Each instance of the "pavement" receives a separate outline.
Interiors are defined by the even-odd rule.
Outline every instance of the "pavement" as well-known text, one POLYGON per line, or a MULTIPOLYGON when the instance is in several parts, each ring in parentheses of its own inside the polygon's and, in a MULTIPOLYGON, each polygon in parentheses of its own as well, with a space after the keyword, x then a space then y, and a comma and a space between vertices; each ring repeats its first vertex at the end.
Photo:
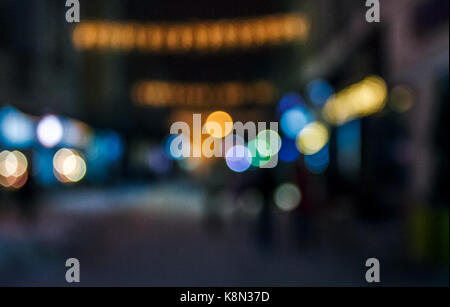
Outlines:
POLYGON ((365 280, 366 258, 377 256, 380 260, 382 285, 394 286, 423 285, 448 285, 448 267, 419 264, 411 260, 402 244, 402 239, 398 224, 369 225, 353 220, 311 220, 308 232, 299 230, 299 219, 287 214, 272 212, 269 223, 257 216, 225 215, 205 215, 204 210, 205 194, 201 189, 175 184, 156 185, 131 185, 111 190, 103 189, 65 190, 47 195, 39 200, 41 205, 37 215, 31 219, 24 219, 13 209, 0 214, 0 286, 65 286, 66 258, 76 258, 81 262, 81 286, 291 286, 368 286, 365 280))

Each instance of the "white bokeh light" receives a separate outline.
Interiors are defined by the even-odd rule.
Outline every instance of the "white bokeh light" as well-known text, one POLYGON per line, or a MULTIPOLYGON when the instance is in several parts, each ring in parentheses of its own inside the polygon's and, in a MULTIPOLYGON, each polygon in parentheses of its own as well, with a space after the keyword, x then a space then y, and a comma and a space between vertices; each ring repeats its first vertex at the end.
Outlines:
POLYGON ((63 134, 63 127, 61 122, 56 116, 52 115, 48 115, 44 117, 39 123, 37 129, 37 136, 40 143, 45 147, 50 148, 55 146, 62 140, 63 134))
POLYGON ((302 199, 302 195, 300 189, 294 184, 290 183, 286 183, 281 185, 275 190, 274 199, 276 206, 283 211, 291 211, 298 207, 302 199))

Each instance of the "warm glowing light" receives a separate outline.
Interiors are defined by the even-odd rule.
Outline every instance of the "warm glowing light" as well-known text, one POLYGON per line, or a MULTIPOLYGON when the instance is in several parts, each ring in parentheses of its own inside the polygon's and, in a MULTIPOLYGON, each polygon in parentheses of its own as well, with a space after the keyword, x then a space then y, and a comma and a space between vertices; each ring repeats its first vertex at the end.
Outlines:
POLYGON ((24 174, 20 176, 15 178, 14 182, 11 184, 11 188, 15 189, 17 190, 21 188, 25 185, 28 180, 28 172, 25 172, 24 174))
POLYGON ((274 196, 274 200, 277 207, 283 211, 291 211, 298 207, 301 201, 302 197, 301 193, 298 187, 291 183, 286 183, 279 186, 276 190, 274 196))
POLYGON ((216 111, 209 115, 204 126, 207 133, 216 138, 224 138, 232 132, 233 128, 233 121, 231 117, 228 113, 221 111, 216 111))
POLYGON ((236 81, 231 81, 220 83, 192 83, 172 82, 156 81, 141 81, 136 83, 133 87, 131 93, 132 99, 136 104, 157 107, 168 107, 183 106, 198 107, 225 106, 237 106, 247 104, 251 104, 268 105, 274 98, 277 91, 274 85, 266 81, 257 81, 248 83, 236 81))
POLYGON ((387 86, 384 80, 376 76, 370 76, 362 81, 353 85, 330 97, 323 109, 323 116, 329 123, 341 125, 354 119, 371 115, 381 111, 384 108, 387 96, 387 86))
POLYGON ((50 148, 55 146, 62 140, 63 136, 63 127, 61 121, 56 116, 52 115, 48 115, 44 117, 39 123, 37 129, 37 136, 40 143, 45 147, 50 148))
POLYGON ((28 174, 27 172, 28 166, 28 162, 26 157, 21 152, 17 151, 11 152, 6 150, 0 153, 0 185, 6 188, 11 188, 18 189, 22 187, 26 182, 28 178, 28 174))
POLYGON ((53 163, 54 171, 56 178, 60 181, 64 183, 73 183, 78 182, 83 179, 86 173, 86 164, 83 158, 75 150, 63 148, 58 151, 54 156, 53 163))
POLYGON ((8 151, 3 151, 0 155, 0 175, 4 177, 8 177, 12 176, 19 177, 23 175, 26 171, 28 166, 28 162, 25 156, 21 152, 17 151, 10 152, 8 151))
POLYGON ((390 93, 389 107, 395 111, 399 113, 403 113, 408 111, 414 104, 414 93, 411 88, 408 87, 404 85, 400 85, 393 88, 390 93))
POLYGON ((297 147, 302 154, 307 155, 313 155, 320 151, 329 141, 329 134, 328 130, 326 126, 319 122, 313 122, 305 127, 299 134, 297 138, 297 147))
POLYGON ((69 149, 63 148, 56 152, 55 156, 54 154, 53 164, 54 170, 61 174, 64 173, 63 166, 65 160, 69 157, 75 154, 74 153, 73 151, 69 149))
POLYGON ((4 176, 9 176, 13 175, 16 171, 18 167, 18 163, 17 159, 14 154, 10 153, 9 153, 4 161, 4 176))
POLYGON ((76 48, 83 50, 108 50, 129 51, 136 50, 147 53, 158 52, 212 52, 221 50, 244 49, 254 48, 269 45, 277 45, 306 39, 309 32, 309 21, 301 14, 284 14, 282 15, 270 15, 253 18, 195 22, 172 24, 167 23, 155 24, 143 24, 97 21, 88 21, 78 24, 75 28, 73 34, 73 42, 76 48))

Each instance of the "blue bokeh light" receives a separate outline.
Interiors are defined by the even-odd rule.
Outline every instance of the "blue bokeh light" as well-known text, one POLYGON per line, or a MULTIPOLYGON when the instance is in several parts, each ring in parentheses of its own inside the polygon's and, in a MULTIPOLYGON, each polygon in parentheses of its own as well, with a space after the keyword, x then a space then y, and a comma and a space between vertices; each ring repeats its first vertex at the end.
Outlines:
POLYGON ((166 156, 173 160, 182 160, 189 156, 190 152, 191 146, 190 140, 185 137, 184 135, 180 134, 172 134, 164 138, 164 139, 162 143, 165 149, 166 156), (177 141, 178 147, 176 151, 179 151, 177 152, 173 152, 172 147, 171 149, 172 144, 176 139, 177 141), (179 138, 182 138, 182 141, 179 141, 179 138))
POLYGON ((23 148, 31 146, 34 141, 34 125, 31 119, 13 107, 8 106, 0 109, 0 141, 4 146, 8 147, 23 148))
POLYGON ((172 167, 173 166, 172 161, 166 154, 164 149, 159 146, 158 146, 151 148, 148 153, 147 159, 147 163, 150 170, 155 173, 158 174, 165 174, 171 171, 172 167))
POLYGON ((281 160, 285 162, 292 162, 296 160, 300 157, 300 153, 297 148, 295 140, 286 137, 282 137, 282 146, 279 155, 280 160, 281 160))
POLYGON ((329 149, 329 145, 327 144, 322 150, 317 153, 313 155, 308 155, 304 157, 304 160, 306 168, 310 171, 315 174, 320 174, 324 172, 328 168, 330 160, 329 149))
POLYGON ((51 186, 57 184, 57 181, 53 169, 53 158, 55 153, 55 149, 39 148, 33 151, 33 174, 35 178, 36 182, 42 186, 51 186))
POLYGON ((320 80, 315 80, 310 83, 309 84, 307 88, 309 98, 312 104, 316 106, 323 106, 327 101, 334 93, 334 89, 327 81, 318 79, 320 80))
POLYGON ((344 175, 349 176, 356 176, 359 171, 361 163, 361 120, 355 120, 345 124, 337 128, 336 136, 337 150, 337 164, 339 169, 344 175))
POLYGON ((304 99, 298 94, 294 93, 287 93, 289 94, 284 95, 281 100, 277 108, 278 114, 281 115, 290 109, 296 107, 300 107, 305 105, 304 99))
POLYGON ((282 115, 280 123, 282 130, 286 136, 294 140, 297 136, 306 125, 314 120, 314 116, 305 109, 307 108, 301 106, 297 106, 288 110, 282 115))
POLYGON ((236 145, 227 151, 225 160, 227 165, 231 170, 235 172, 240 173, 244 172, 250 168, 252 161, 252 155, 248 148, 244 146, 240 145, 236 145))

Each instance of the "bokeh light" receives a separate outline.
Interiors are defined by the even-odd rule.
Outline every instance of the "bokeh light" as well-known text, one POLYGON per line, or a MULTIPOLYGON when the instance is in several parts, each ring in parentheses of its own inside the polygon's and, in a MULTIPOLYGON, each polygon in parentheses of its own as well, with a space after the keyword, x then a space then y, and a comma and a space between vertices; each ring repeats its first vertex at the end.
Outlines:
POLYGON ((323 106, 327 101, 334 93, 334 89, 328 82, 324 80, 319 79, 313 81, 308 84, 307 89, 309 97, 310 100, 313 105, 318 106, 323 106))
POLYGON ((236 201, 239 209, 246 215, 251 217, 256 216, 261 212, 263 207, 264 201, 264 197, 262 193, 258 189, 250 188, 243 191, 238 197, 236 201))
POLYGON ((240 145, 236 145, 229 149, 226 154, 225 160, 228 167, 234 172, 241 173, 249 169, 250 165, 251 167, 252 159, 251 154, 247 147, 240 145))
POLYGON ((361 131, 361 120, 354 120, 338 127, 336 130, 336 160, 338 169, 346 178, 351 177, 356 178, 359 172, 361 165, 362 138, 361 131))
POLYGON ((281 138, 277 132, 273 130, 270 129, 259 132, 256 138, 256 147, 259 154, 263 157, 271 157, 277 154, 280 150, 282 146, 282 142, 281 138))
POLYGON ((84 177, 86 173, 86 164, 84 160, 76 150, 64 148, 59 150, 58 150, 54 156, 53 162, 54 172, 56 177, 60 182, 65 183, 73 183, 81 181, 84 177))
POLYGON ((414 93, 412 89, 405 85, 398 85, 391 90, 390 94, 389 107, 393 110, 399 113, 403 113, 406 112, 411 109, 411 108, 414 104, 414 93))
POLYGON ((381 111, 385 106, 387 95, 387 86, 384 80, 377 76, 370 76, 365 79, 355 84, 354 84, 334 95, 328 100, 322 111, 324 118, 330 123, 340 125, 357 118, 365 117, 381 111))
POLYGON ((123 153, 124 149, 123 141, 122 140, 118 133, 117 133, 113 131, 105 131, 99 134, 100 138, 102 141, 102 148, 108 161, 113 162, 119 160, 123 153))
POLYGON ((306 167, 311 173, 316 174, 320 174, 324 172, 325 172, 329 165, 330 159, 329 148, 328 143, 327 145, 320 150, 320 151, 315 154, 311 155, 306 155, 304 158, 304 162, 306 167))
POLYGON ((313 120, 312 114, 307 111, 305 107, 297 106, 298 107, 291 108, 285 112, 283 114, 281 118, 280 124, 283 132, 286 136, 290 138, 295 139, 298 134, 307 124, 313 120))
POLYGON ((53 149, 43 148, 44 147, 39 147, 33 150, 32 159, 33 166, 32 173, 30 171, 30 175, 32 175, 36 181, 40 186, 52 186, 58 182, 55 177, 53 167, 53 159, 55 152, 53 149))
POLYGON ((305 155, 312 155, 318 152, 328 143, 329 139, 329 132, 326 126, 319 122, 312 122, 305 127, 299 134, 297 138, 297 147, 299 151, 305 155))
POLYGON ((302 197, 301 193, 298 187, 291 183, 284 183, 275 189, 274 199, 276 206, 283 211, 291 211, 298 207, 301 201, 302 197))
POLYGON ((90 136, 90 141, 86 150, 86 154, 89 160, 98 163, 103 163, 101 164, 116 162, 123 155, 124 147, 123 141, 117 133, 113 131, 108 130, 97 133, 91 137, 90 136))
POLYGON ((191 151, 190 149, 191 145, 190 140, 186 136, 174 134, 167 137, 163 140, 164 148, 165 146, 165 151, 168 157, 173 160, 180 160, 184 159, 189 156, 191 151))
POLYGON ((245 82, 233 80, 218 83, 206 82, 167 82, 159 80, 140 80, 133 85, 131 91, 131 98, 138 105, 158 107, 180 107, 211 108, 212 105, 224 107, 235 107, 249 104, 262 105, 268 105, 275 98, 277 90, 276 85, 264 80, 257 80, 250 82, 245 82))
POLYGON ((209 115, 206 121, 205 125, 205 129, 207 133, 216 138, 224 138, 232 132, 233 128, 233 122, 232 118, 228 113, 221 111, 216 111, 209 115))
POLYGON ((282 145, 281 149, 279 153, 279 157, 282 161, 287 162, 291 162, 295 161, 300 157, 300 153, 297 148, 295 140, 286 137, 282 137, 282 145))
POLYGON ((27 159, 21 152, 17 151, 9 152, 11 151, 3 151, 0 155, 0 175, 6 177, 13 176, 18 177, 22 175, 26 172, 28 165, 27 159))
POLYGON ((19 151, 15 151, 11 152, 6 150, 0 153, 0 185, 6 188, 11 188, 18 189, 22 187, 26 182, 28 178, 28 161, 25 155, 19 151))
POLYGON ((42 118, 38 125, 37 130, 37 136, 39 141, 44 147, 51 148, 55 146, 62 140, 63 136, 63 126, 59 118, 54 115, 47 115, 42 118))
POLYGON ((32 120, 30 119, 24 114, 12 107, 8 106, 0 109, 0 143, 6 146, 10 147, 23 148, 31 145, 34 139, 34 128, 32 120))
MULTIPOLYGON (((87 165, 89 165, 89 171, 86 177, 92 182, 105 182, 115 169, 119 167, 118 163, 124 152, 125 148, 124 142, 116 132, 111 130, 105 130, 93 133, 89 133, 88 136, 89 141, 84 151, 87 165)), ((73 146, 65 146, 69 148, 73 146)))
POLYGON ((261 167, 265 165, 269 162, 271 157, 269 156, 262 156, 257 149, 257 140, 256 138, 252 140, 247 144, 247 147, 251 155, 251 162, 252 166, 257 167, 261 167))
POLYGON ((280 115, 284 113, 290 109, 296 107, 302 107, 305 105, 304 100, 299 94, 295 93, 288 93, 283 96, 278 105, 277 111, 278 111, 280 115))
POLYGON ((229 134, 223 139, 222 150, 223 155, 225 155, 228 150, 234 146, 239 145, 245 146, 245 139, 241 136, 237 134, 229 134))
POLYGON ((96 49, 107 50, 118 50, 122 52, 136 50, 142 52, 209 52, 236 49, 258 48, 267 45, 277 45, 295 41, 303 41, 308 37, 310 27, 308 18, 301 14, 286 13, 288 14, 255 16, 250 18, 241 18, 225 19, 214 21, 198 21, 178 23, 161 23, 141 24, 121 22, 114 22, 102 20, 98 21, 86 21, 77 25, 73 32, 73 43, 76 48, 82 50, 96 49))
POLYGON ((202 164, 202 159, 200 158, 195 158, 189 157, 189 158, 178 160, 177 161, 178 166, 183 170, 188 172, 192 172, 198 169, 202 164))
POLYGON ((172 161, 168 158, 163 149, 161 146, 155 146, 151 148, 150 148, 147 155, 147 161, 146 161, 148 166, 151 171, 157 174, 165 174, 169 172, 172 168, 172 161))
MULTIPOLYGON (((71 147, 84 148, 89 145, 92 138, 92 134, 91 130, 88 125, 82 122, 75 120, 70 119, 66 119, 62 121, 63 129, 63 136, 61 142, 61 146, 71 147)), ((113 148, 110 149, 114 150, 113 148)))

